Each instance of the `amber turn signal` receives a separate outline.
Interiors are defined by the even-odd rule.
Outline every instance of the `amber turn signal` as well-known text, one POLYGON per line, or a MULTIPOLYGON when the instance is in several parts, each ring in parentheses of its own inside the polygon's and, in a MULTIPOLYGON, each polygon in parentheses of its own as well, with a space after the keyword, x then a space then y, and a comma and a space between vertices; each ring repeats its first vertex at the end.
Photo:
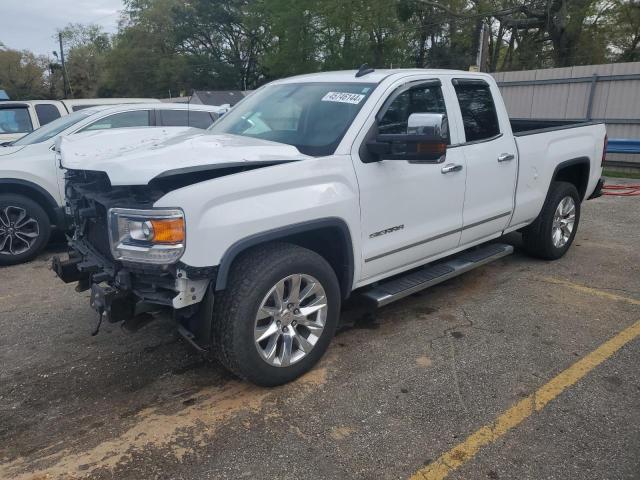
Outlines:
POLYGON ((170 218, 168 219, 152 219, 150 220, 153 227, 153 242, 156 243, 175 244, 184 242, 185 236, 184 218, 170 218))
POLYGON ((431 154, 444 155, 447 149, 447 145, 444 143, 418 143, 416 147, 416 152, 423 154, 431 154))

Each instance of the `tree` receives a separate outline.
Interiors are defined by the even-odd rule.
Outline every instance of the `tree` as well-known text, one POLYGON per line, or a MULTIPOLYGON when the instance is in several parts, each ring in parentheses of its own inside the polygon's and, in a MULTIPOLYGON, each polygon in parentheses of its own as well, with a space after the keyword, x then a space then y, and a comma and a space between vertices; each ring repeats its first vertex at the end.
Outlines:
POLYGON ((606 29, 610 43, 608 47, 615 60, 623 62, 629 62, 640 61, 640 2, 632 0, 623 1, 617 0, 613 4, 609 14, 610 21, 609 22, 610 28, 606 29))
POLYGON ((106 58, 104 80, 98 92, 104 96, 143 96, 160 97, 175 96, 190 91, 194 74, 193 68, 189 68, 191 58, 177 53, 174 12, 180 4, 180 0, 132 0, 125 3, 126 8, 119 32, 113 39, 113 45, 106 58))
POLYGON ((9 49, 3 46, 0 50, 0 88, 5 90, 11 99, 38 99, 47 98, 48 93, 45 82, 45 73, 47 69, 47 59, 41 56, 39 57, 28 51, 21 51, 9 49))
POLYGON ((178 50, 181 54, 193 57, 196 61, 192 66, 198 65, 198 80, 213 88, 225 85, 240 89, 255 88, 260 82, 262 75, 259 60, 265 51, 267 32, 255 1, 243 0, 220 0, 213 2, 206 0, 194 0, 184 3, 175 9, 175 35, 178 50))
POLYGON ((76 98, 91 98, 96 96, 103 81, 103 73, 106 57, 111 48, 111 41, 108 34, 102 30, 101 26, 95 25, 70 24, 58 32, 62 35, 63 45, 65 49, 67 75, 72 95, 76 98))

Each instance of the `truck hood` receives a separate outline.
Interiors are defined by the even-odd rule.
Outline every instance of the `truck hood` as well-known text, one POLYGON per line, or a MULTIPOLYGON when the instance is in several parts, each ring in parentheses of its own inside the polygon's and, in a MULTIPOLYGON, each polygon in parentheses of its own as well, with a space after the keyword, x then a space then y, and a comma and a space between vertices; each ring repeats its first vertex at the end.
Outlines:
POLYGON ((187 128, 142 128, 134 129, 91 132, 65 137, 59 142, 63 168, 100 171, 107 173, 112 185, 147 185, 152 179, 223 169, 253 168, 294 161, 302 160, 308 157, 300 153, 295 147, 285 144, 229 134, 213 134, 202 130, 187 128))
POLYGON ((10 145, 6 146, 0 146, 0 156, 10 155, 15 153, 23 149, 26 146, 17 146, 10 145))

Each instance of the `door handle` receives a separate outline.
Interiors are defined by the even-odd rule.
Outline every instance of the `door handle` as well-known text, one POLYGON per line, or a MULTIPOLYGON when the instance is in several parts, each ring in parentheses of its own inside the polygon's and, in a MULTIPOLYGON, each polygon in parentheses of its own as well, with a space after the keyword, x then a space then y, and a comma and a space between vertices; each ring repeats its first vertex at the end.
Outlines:
POLYGON ((463 169, 462 165, 450 163, 442 167, 441 172, 444 174, 455 172, 459 171, 463 169))
POLYGON ((515 155, 510 153, 503 153, 498 156, 498 162, 504 162, 513 160, 515 157, 515 155))

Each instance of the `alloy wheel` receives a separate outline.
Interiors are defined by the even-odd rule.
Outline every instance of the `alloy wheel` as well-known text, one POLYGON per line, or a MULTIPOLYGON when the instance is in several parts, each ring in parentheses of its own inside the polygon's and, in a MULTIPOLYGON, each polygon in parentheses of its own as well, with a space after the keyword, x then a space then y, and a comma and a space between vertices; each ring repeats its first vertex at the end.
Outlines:
POLYGON ((557 248, 561 248, 565 246, 569 240, 574 228, 576 212, 576 207, 574 199, 570 196, 565 196, 559 203, 554 214, 552 226, 552 239, 553 245, 557 248))
POLYGON ((255 345, 263 360, 272 366, 285 367, 300 361, 310 353, 320 338, 325 326, 328 305, 325 290, 319 281, 311 275, 303 274, 294 274, 282 279, 271 288, 261 303, 256 316, 254 330, 254 339, 255 345))
POLYGON ((20 255, 30 250, 40 234, 40 228, 37 220, 30 216, 26 208, 9 205, 0 208, 0 255, 20 255))

